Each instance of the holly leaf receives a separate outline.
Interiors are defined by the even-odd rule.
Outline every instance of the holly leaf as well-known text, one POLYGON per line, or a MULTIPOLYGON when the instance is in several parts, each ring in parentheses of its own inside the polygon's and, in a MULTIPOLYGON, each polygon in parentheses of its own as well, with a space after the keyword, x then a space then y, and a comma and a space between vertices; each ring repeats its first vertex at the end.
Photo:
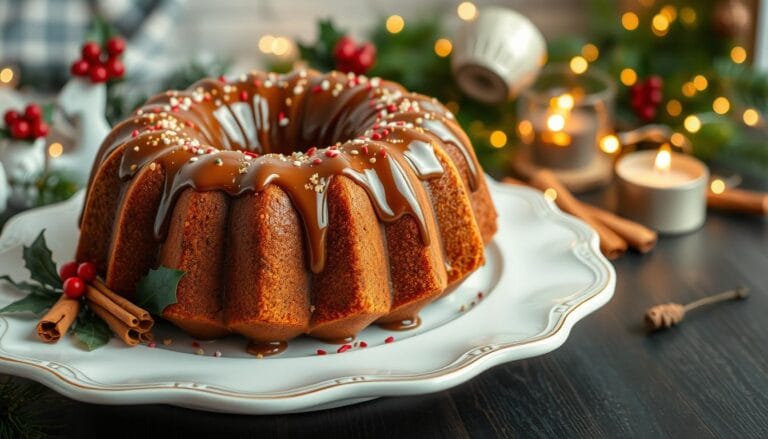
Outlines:
POLYGON ((14 281, 10 276, 6 275, 0 276, 0 280, 3 280, 9 283, 16 288, 22 291, 25 291, 31 294, 47 295, 52 297, 59 298, 60 293, 55 290, 51 289, 39 284, 34 284, 22 281, 20 282, 14 281))
POLYGON ((112 336, 112 332, 107 324, 100 318, 92 312, 84 312, 78 319, 77 324, 73 330, 75 336, 84 346, 88 351, 92 351, 108 343, 112 336))
POLYGON ((162 315, 163 310, 168 306, 177 302, 177 287, 180 280, 184 275, 184 271, 161 266, 157 269, 151 270, 138 282, 134 302, 136 305, 146 309, 150 312, 156 315, 162 315))
POLYGON ((55 264, 52 259, 52 252, 48 247, 44 235, 45 230, 44 228, 29 247, 23 246, 23 256, 25 263, 25 267, 30 271, 32 279, 56 289, 62 289, 62 282, 58 274, 55 264))
POLYGON ((39 314, 45 310, 50 308, 58 300, 58 296, 48 295, 49 294, 44 295, 35 293, 31 293, 23 298, 12 303, 0 309, 0 313, 31 312, 35 314, 39 314))

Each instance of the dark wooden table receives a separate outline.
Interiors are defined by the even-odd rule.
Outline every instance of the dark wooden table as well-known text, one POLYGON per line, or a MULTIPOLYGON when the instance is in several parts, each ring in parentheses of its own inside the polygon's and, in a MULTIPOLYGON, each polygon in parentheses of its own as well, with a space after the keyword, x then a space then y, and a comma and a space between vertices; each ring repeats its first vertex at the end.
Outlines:
MULTIPOLYGON (((381 399, 358 405, 307 414, 276 416, 243 416, 207 413, 167 406, 101 406, 69 401, 50 392, 57 415, 64 421, 66 437, 240 437, 309 436, 418 438, 481 437, 768 437, 768 219, 711 213, 704 228, 687 236, 664 238, 650 255, 629 254, 615 262, 618 280, 615 296, 609 304, 576 325, 564 346, 550 354, 497 367, 454 389, 431 395, 381 399), (752 289, 749 300, 726 303, 691 314, 680 327, 648 336, 642 328, 642 315, 649 306, 670 301, 685 302, 741 284, 752 289)), ((603 200, 604 192, 585 197, 591 201, 603 200)))

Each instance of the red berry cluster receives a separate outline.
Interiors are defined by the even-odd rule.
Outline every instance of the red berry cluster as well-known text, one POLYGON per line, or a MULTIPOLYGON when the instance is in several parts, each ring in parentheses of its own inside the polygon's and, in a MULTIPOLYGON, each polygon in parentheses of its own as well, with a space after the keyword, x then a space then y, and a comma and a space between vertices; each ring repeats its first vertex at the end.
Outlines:
POLYGON ((71 261, 62 265, 59 270, 59 275, 63 282, 63 292, 68 298, 76 299, 84 295, 86 283, 93 281, 96 277, 97 273, 95 265, 90 262, 77 263, 76 261, 71 261))
POLYGON ((631 89, 631 105, 635 115, 644 122, 651 122, 656 116, 658 108, 662 101, 663 97, 662 91, 663 81, 660 76, 654 75, 633 85, 631 89))
POLYGON ((40 106, 35 104, 28 104, 23 114, 13 109, 6 111, 4 115, 4 119, 6 126, 9 130, 12 138, 21 140, 34 139, 47 136, 49 129, 47 124, 42 117, 42 110, 40 106))
POLYGON ((369 42, 357 45, 353 39, 347 35, 338 40, 335 46, 333 55, 337 69, 343 72, 352 72, 356 74, 364 74, 375 64, 376 58, 376 48, 373 44, 369 42))
POLYGON ((105 82, 109 79, 119 79, 125 74, 125 66, 119 58, 125 50, 125 42, 122 38, 114 37, 108 40, 104 48, 106 53, 102 49, 97 42, 86 42, 82 47, 81 52, 82 58, 74 62, 71 67, 71 72, 74 76, 89 77, 92 82, 97 83, 101 83, 105 82))

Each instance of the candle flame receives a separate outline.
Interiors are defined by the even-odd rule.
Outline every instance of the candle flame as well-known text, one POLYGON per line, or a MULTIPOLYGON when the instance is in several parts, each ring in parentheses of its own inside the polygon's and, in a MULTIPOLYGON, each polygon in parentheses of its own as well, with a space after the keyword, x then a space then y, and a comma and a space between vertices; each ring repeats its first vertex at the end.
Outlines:
POLYGON ((659 150, 656 156, 654 166, 657 171, 664 172, 669 171, 671 164, 671 149, 669 145, 665 143, 659 150))
POLYGON ((574 105, 574 96, 568 93, 564 93, 555 99, 555 105, 563 110, 571 110, 574 105))
POLYGON ((726 187, 726 186, 725 182, 721 179, 717 178, 711 182, 710 187, 711 191, 715 194, 721 194, 725 191, 726 187))

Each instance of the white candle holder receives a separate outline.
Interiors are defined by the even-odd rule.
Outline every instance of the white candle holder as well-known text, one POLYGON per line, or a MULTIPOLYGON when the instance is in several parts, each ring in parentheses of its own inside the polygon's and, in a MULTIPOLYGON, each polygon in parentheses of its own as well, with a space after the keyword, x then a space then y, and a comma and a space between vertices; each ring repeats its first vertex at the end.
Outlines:
POLYGON ((668 171, 659 171, 656 166, 657 150, 644 150, 625 155, 616 163, 615 172, 617 177, 618 195, 618 209, 621 214, 665 234, 682 234, 696 230, 702 226, 706 217, 706 193, 709 171, 705 164, 692 156, 671 152, 668 171))

